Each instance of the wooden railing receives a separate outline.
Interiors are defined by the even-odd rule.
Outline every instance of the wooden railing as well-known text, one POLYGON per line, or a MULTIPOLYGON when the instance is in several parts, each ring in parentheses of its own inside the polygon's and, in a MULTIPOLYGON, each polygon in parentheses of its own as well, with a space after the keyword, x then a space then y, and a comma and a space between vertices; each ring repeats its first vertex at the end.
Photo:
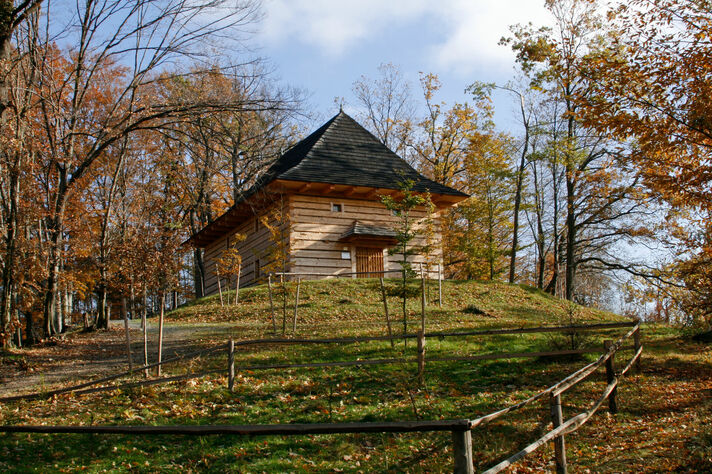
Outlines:
POLYGON ((535 352, 507 352, 461 356, 435 357, 425 357, 425 339, 435 337, 439 338, 562 332, 567 333, 629 327, 636 323, 626 322, 583 325, 493 329, 453 332, 435 332, 404 334, 389 336, 373 336, 342 338, 277 338, 240 340, 227 343, 227 369, 215 369, 141 381, 95 387, 97 386, 151 368, 182 361, 224 350, 226 346, 222 344, 150 364, 138 367, 113 375, 56 390, 0 398, 0 402, 5 402, 45 398, 66 393, 84 394, 154 385, 198 378, 218 374, 227 374, 229 385, 236 372, 247 370, 269 370, 299 368, 317 368, 359 366, 412 363, 418 365, 418 377, 422 378, 426 362, 442 362, 488 360, 558 356, 601 352, 596 348, 535 352), (377 341, 394 341, 406 339, 418 339, 417 358, 396 357, 377 359, 362 359, 347 361, 242 365, 235 365, 235 348, 245 346, 276 345, 348 344, 377 341))
POLYGON ((556 469, 558 473, 567 473, 567 463, 565 451, 565 435, 573 432, 585 423, 607 399, 609 403, 609 409, 612 414, 617 413, 616 389, 620 377, 624 376, 635 364, 638 369, 642 352, 639 335, 640 324, 636 323, 630 331, 616 342, 606 341, 605 345, 606 351, 598 360, 586 366, 545 390, 527 400, 509 408, 472 421, 471 428, 477 427, 479 419, 489 422, 510 412, 513 407, 520 408, 527 405, 536 400, 549 395, 553 429, 523 449, 484 472, 488 474, 494 474, 502 471, 548 442, 554 439, 556 469), (568 390, 588 377, 605 364, 606 369, 607 385, 602 394, 592 405, 588 410, 575 416, 564 422, 561 405, 561 395, 568 390), (615 372, 614 359, 616 352, 622 348, 623 342, 632 336, 635 342, 635 353, 626 366, 617 376, 615 372))
MULTIPOLYGON (((630 331, 614 343, 606 340, 605 351, 599 358, 546 389, 523 401, 492 413, 472 419, 426 421, 269 425, 168 426, 0 426, 0 432, 57 433, 173 434, 184 435, 198 435, 231 434, 255 436, 260 435, 296 435, 345 433, 451 431, 453 440, 453 460, 455 473, 474 473, 472 453, 471 431, 548 396, 552 419, 553 429, 523 449, 484 472, 491 474, 500 472, 548 442, 554 440, 557 472, 567 472, 564 437, 582 426, 607 399, 611 413, 617 413, 616 389, 620 378, 635 365, 639 365, 642 351, 639 322, 634 324, 630 331), (608 383, 602 394, 588 410, 564 421, 561 406, 561 395, 574 386, 587 378, 605 364, 608 383), (632 336, 634 340, 634 354, 623 370, 616 374, 614 362, 615 354, 623 348, 623 343, 632 336)), ((384 335, 379 337, 308 340, 280 339, 230 342, 228 346, 228 383, 231 390, 234 379, 235 370, 307 367, 321 367, 377 364, 399 362, 418 362, 420 376, 422 360, 387 359, 301 364, 280 364, 234 367, 234 347, 238 344, 245 345, 261 343, 347 343, 368 340, 389 340, 384 335)), ((588 352, 582 351, 559 351, 547 353, 512 353, 430 359, 431 361, 448 360, 476 360, 484 358, 525 357, 535 354, 544 355, 588 352)), ((205 375, 217 371, 208 371, 198 374, 190 374, 115 386, 84 389, 80 393, 167 382, 205 375)), ((554 327, 473 331, 461 333, 430 333, 442 337, 450 335, 497 334, 515 334, 519 331, 526 332, 552 332, 554 327)), ((558 327, 559 331, 586 330, 628 326, 632 323, 615 323, 575 327, 558 327)), ((411 337, 424 338, 422 333, 418 335, 401 335, 396 338, 411 337)))

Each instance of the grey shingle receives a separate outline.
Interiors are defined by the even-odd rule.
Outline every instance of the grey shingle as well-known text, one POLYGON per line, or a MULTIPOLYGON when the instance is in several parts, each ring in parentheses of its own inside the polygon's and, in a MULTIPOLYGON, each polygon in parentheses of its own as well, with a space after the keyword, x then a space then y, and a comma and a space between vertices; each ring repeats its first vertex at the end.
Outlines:
POLYGON ((342 111, 313 133, 286 152, 265 174, 263 184, 276 179, 371 187, 389 189, 400 189, 404 180, 414 181, 413 189, 417 191, 456 196, 466 196, 466 194, 428 179, 420 174, 353 119, 342 111))

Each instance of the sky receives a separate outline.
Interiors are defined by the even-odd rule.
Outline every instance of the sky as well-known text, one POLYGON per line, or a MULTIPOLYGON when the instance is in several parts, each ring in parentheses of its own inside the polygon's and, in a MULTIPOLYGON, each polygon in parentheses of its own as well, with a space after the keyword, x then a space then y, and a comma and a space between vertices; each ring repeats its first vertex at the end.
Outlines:
MULTIPOLYGON (((443 84, 438 98, 450 105, 468 100, 464 89, 474 81, 506 83, 515 77, 515 58, 509 47, 498 45, 500 38, 508 35, 510 25, 530 22, 538 26, 550 22, 543 0, 290 0, 263 0, 264 17, 258 26, 256 41, 260 54, 271 61, 277 75, 284 83, 305 89, 310 94, 310 104, 321 122, 339 111, 333 100, 342 96, 345 100, 345 112, 354 114, 358 108, 351 91, 353 83, 363 75, 376 78, 379 64, 390 63, 398 66, 407 80, 416 99, 420 99, 419 72, 436 73, 443 84)), ((499 128, 516 132, 517 104, 514 97, 504 92, 495 94, 495 120, 499 128)))

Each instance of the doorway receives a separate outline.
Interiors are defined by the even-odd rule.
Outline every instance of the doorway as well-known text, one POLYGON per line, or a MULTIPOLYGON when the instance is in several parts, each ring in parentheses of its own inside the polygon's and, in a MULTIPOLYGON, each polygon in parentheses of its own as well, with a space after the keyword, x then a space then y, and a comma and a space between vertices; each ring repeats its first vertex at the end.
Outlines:
POLYGON ((381 277, 384 269, 383 249, 375 247, 356 247, 356 269, 359 278, 376 278, 381 277))

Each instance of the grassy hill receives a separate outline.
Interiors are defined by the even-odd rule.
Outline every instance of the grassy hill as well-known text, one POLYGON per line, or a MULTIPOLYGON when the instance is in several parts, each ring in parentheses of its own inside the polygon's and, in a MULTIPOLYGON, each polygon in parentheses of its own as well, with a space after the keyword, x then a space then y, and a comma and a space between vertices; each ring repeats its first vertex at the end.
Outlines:
MULTIPOLYGON (((619 316, 608 312, 579 306, 552 296, 535 288, 498 282, 444 281, 442 285, 443 306, 438 306, 438 281, 428 281, 426 291, 429 296, 426 308, 426 331, 490 327, 515 327, 545 325, 570 324, 572 320, 581 323, 624 320, 619 316)), ((332 279, 313 281, 303 281, 300 286, 299 297, 297 334, 330 335, 342 334, 347 335, 384 333, 386 326, 381 289, 378 279, 332 279)), ((194 301, 168 314, 167 320, 175 322, 234 322, 239 336, 254 336, 271 330, 271 314, 267 284, 241 290, 238 304, 234 305, 234 290, 223 294, 224 303, 230 299, 231 305, 221 306, 219 295, 213 295, 194 301)), ((386 280, 385 285, 390 316, 395 332, 402 331, 403 315, 396 280, 386 280)), ((411 286, 412 294, 407 301, 408 325, 410 333, 420 327, 421 307, 419 281, 412 281, 411 286)), ((287 285, 286 311, 289 333, 294 315, 296 283, 290 281, 287 285)), ((276 284, 273 290, 273 299, 278 328, 280 332, 283 315, 284 293, 276 284)))
MULTIPOLYGON (((425 385, 417 385, 414 363, 384 365, 270 370, 238 370, 234 392, 228 392, 224 373, 185 382, 77 396, 65 395, 42 401, 10 403, 0 406, 0 421, 4 424, 253 424, 473 418, 521 401, 566 376, 597 356, 593 353, 578 359, 525 359, 431 362, 426 365, 425 385)), ((278 438, 139 436, 12 435, 0 437, 0 470, 48 471, 187 472, 451 472, 452 444, 449 433, 383 434, 379 433, 278 438)), ((654 472, 667 471, 708 472, 712 466, 712 430, 708 422, 712 413, 712 360, 708 346, 692 343, 674 328, 647 326, 643 329, 643 372, 624 378, 618 390, 619 413, 612 417, 603 408, 581 430, 566 438, 571 469, 575 472, 654 472)), ((444 282, 442 308, 437 307, 437 287, 432 287, 427 312, 428 330, 461 330, 469 328, 534 326, 564 324, 575 318, 578 323, 621 320, 617 315, 571 305, 530 288, 498 283, 444 282)), ((378 280, 332 280, 301 283, 297 331, 298 336, 342 336, 386 333, 378 280)), ((232 337, 245 338, 268 335, 272 330, 267 288, 257 287, 241 291, 239 305, 221 308, 218 295, 204 298, 167 315, 167 328, 230 322, 232 337)), ((473 432, 473 445, 476 470, 486 468, 522 448, 546 431, 551 417, 546 399, 473 432)), ((236 365, 368 359, 383 357, 415 357, 415 344, 374 342, 340 345, 242 347, 236 354, 236 365)), ((529 334, 427 339, 427 353, 430 357, 550 349, 571 341, 556 335, 529 334)), ((600 372, 562 396, 566 419, 588 408, 606 384, 600 372)), ((224 351, 165 368, 168 375, 215 368, 225 369, 224 351)), ((548 446, 521 461, 511 472, 540 472, 551 469, 552 449, 548 446)), ((600 348, 604 339, 615 339, 625 330, 612 330, 580 338, 578 345, 600 348)), ((408 307, 410 328, 419 329, 420 300, 413 298, 408 307)), ((388 297, 395 333, 401 330, 397 296, 388 297)), ((288 300, 287 336, 291 335, 294 287, 288 300)), ((621 365, 631 353, 628 349, 617 357, 621 365)), ((226 335, 214 336, 223 343, 226 335)))

